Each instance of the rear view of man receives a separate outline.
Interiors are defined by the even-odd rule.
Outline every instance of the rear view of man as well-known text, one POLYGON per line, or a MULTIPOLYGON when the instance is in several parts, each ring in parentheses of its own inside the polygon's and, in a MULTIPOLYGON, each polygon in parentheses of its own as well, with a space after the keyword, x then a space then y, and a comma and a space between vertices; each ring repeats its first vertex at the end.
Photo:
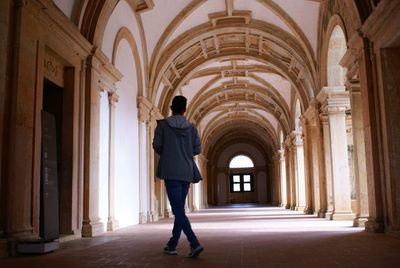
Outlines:
POLYGON ((173 115, 164 120, 159 120, 155 132, 153 143, 154 150, 160 155, 160 159, 156 176, 164 180, 167 193, 175 218, 172 232, 172 236, 164 249, 165 254, 174 255, 178 254, 176 249, 182 230, 190 243, 190 249, 189 258, 197 257, 203 250, 203 249, 191 227, 190 222, 185 213, 185 201, 190 185, 194 177, 194 162, 193 157, 200 153, 201 147, 200 140, 196 129, 184 116, 186 109, 187 99, 183 96, 175 96, 172 102, 171 108, 173 115))

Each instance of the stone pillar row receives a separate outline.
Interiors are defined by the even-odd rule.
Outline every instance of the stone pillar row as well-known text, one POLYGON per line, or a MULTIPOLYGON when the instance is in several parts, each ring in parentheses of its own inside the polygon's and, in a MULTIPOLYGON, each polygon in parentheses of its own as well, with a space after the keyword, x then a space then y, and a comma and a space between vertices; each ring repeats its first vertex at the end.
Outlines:
MULTIPOLYGON (((330 219, 339 219, 354 220, 354 215, 352 210, 350 193, 351 189, 349 173, 349 162, 346 135, 346 115, 350 108, 350 96, 345 87, 327 87, 322 89, 316 99, 312 100, 309 107, 303 114, 301 118, 303 129, 290 132, 285 139, 284 148, 278 151, 280 157, 279 166, 280 170, 281 200, 281 205, 294 210, 303 211, 307 213, 314 213, 321 217, 326 217, 330 219)), ((361 210, 357 217, 363 218, 361 210)), ((363 208, 359 201, 358 207, 363 208)), ((357 143, 359 147, 362 140, 357 143)))

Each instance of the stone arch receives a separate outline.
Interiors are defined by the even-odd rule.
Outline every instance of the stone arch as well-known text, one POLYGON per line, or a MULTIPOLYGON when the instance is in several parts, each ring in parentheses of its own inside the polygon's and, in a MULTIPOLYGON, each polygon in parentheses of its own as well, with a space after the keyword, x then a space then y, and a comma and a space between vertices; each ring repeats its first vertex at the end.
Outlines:
POLYGON ((132 34, 127 27, 122 27, 118 32, 114 42, 112 60, 112 64, 115 65, 115 61, 116 53, 120 44, 121 40, 126 40, 129 44, 131 48, 132 52, 132 54, 134 57, 136 67, 137 81, 138 92, 138 96, 142 96, 143 94, 142 68, 140 60, 139 53, 135 40, 132 34))
POLYGON ((115 216, 121 227, 139 223, 139 194, 139 162, 140 158, 139 151, 139 122, 138 115, 137 98, 142 85, 141 78, 140 62, 137 56, 137 48, 132 35, 127 28, 123 27, 118 32, 115 39, 112 54, 112 63, 125 76, 116 85, 116 91, 119 96, 118 103, 115 104, 115 137, 114 141, 115 147, 115 191, 119 193, 115 197, 115 216))
MULTIPOLYGON (((334 14, 331 18, 328 25, 325 36, 324 36, 322 44, 321 57, 321 78, 320 76, 321 82, 321 87, 329 86, 329 76, 328 72, 329 64, 328 60, 330 51, 331 38, 333 33, 338 34, 341 40, 344 36, 345 43, 347 43, 347 31, 343 19, 338 14, 334 14)), ((335 57, 337 62, 336 64, 341 68, 339 64, 341 58, 335 57)), ((335 56, 332 55, 334 51, 331 50, 331 57, 335 56)), ((345 52, 341 55, 343 56, 345 52)))

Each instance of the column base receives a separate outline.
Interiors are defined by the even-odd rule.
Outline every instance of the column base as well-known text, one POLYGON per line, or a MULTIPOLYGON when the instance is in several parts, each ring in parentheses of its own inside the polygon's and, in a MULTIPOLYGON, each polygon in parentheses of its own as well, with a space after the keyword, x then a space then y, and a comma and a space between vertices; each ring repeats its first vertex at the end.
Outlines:
POLYGON ((154 222, 158 221, 159 217, 157 212, 153 211, 149 211, 147 214, 147 218, 148 222, 154 222))
POLYGON ((333 212, 332 216, 331 214, 331 219, 334 220, 352 220, 354 219, 354 215, 352 211, 346 211, 342 212, 333 212))
POLYGON ((148 222, 147 215, 147 213, 141 212, 139 214, 139 224, 143 224, 148 222))
POLYGON ((291 208, 290 204, 286 204, 285 209, 290 209, 291 208))
POLYGON ((9 256, 8 245, 8 241, 5 239, 0 239, 0 258, 4 258, 9 256))
POLYGON ((108 219, 107 224, 107 231, 113 231, 117 229, 118 229, 119 225, 119 222, 115 219, 111 218, 113 219, 108 219))
POLYGON ((297 206, 293 209, 296 211, 303 211, 304 212, 306 207, 304 206, 297 206))
POLYGON ((313 215, 314 213, 314 211, 312 207, 307 207, 304 209, 304 213, 309 215, 313 215))
POLYGON ((331 215, 333 215, 333 211, 326 211, 325 216, 325 218, 329 220, 333 220, 333 216, 331 215))
POLYGON ((365 224, 365 229, 367 232, 378 233, 383 233, 385 230, 384 222, 380 220, 372 218, 368 218, 367 222, 365 224))
POLYGON ((286 204, 283 204, 283 203, 278 206, 281 207, 286 208, 286 204))
POLYGON ((165 218, 171 218, 172 216, 173 215, 171 210, 167 209, 164 211, 164 214, 165 218))
POLYGON ((61 243, 62 243, 78 239, 82 238, 82 235, 81 230, 77 229, 71 232, 71 234, 60 234, 59 241, 61 243))
POLYGON ((317 213, 318 217, 321 218, 325 218, 326 216, 326 212, 327 214, 326 210, 324 210, 320 209, 317 213))
POLYGON ((368 221, 367 217, 357 217, 353 219, 353 227, 365 227, 366 222, 368 221))
POLYGON ((104 224, 100 222, 93 222, 85 223, 84 221, 82 228, 82 237, 91 237, 96 236, 100 234, 104 233, 104 224))

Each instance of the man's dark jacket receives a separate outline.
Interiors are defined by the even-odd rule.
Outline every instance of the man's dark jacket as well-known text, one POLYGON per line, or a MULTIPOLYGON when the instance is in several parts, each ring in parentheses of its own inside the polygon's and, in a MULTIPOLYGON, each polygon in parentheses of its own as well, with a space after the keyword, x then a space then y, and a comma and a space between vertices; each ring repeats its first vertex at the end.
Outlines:
POLYGON ((153 141, 153 149, 160 155, 160 159, 157 170, 157 177, 166 180, 178 180, 192 182, 194 174, 193 169, 194 162, 193 157, 201 152, 201 145, 198 133, 196 129, 184 116, 179 115, 175 115, 163 120, 159 120, 155 131, 155 135, 153 141))

